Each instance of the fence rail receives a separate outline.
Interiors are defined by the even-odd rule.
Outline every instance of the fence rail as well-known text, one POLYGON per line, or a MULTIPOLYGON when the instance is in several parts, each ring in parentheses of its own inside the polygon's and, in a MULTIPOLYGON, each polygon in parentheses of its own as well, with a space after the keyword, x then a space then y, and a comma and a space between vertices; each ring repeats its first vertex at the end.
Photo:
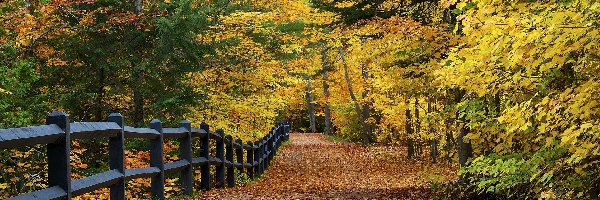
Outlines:
POLYGON ((109 115, 107 122, 76 122, 70 123, 68 115, 62 112, 53 112, 46 119, 47 125, 6 129, 0 129, 0 149, 14 148, 42 144, 46 144, 48 167, 48 188, 10 198, 14 200, 27 199, 67 199, 103 188, 110 188, 110 199, 125 199, 125 186, 128 180, 139 178, 151 178, 151 194, 154 198, 165 199, 164 181, 166 173, 180 173, 181 187, 185 194, 193 194, 193 168, 200 166, 201 175, 200 186, 202 190, 211 190, 211 181, 210 166, 215 166, 216 187, 235 187, 235 173, 246 173, 251 178, 264 172, 271 162, 277 149, 281 146, 282 142, 288 140, 291 123, 279 123, 266 135, 258 141, 244 143, 239 139, 235 140, 229 135, 225 135, 223 130, 210 131, 208 124, 202 123, 200 128, 192 128, 189 121, 183 120, 178 128, 163 128, 161 121, 156 119, 151 121, 148 128, 138 128, 125 126, 123 116, 117 112, 109 115), (71 181, 70 157, 71 139, 91 139, 93 138, 109 138, 108 156, 109 171, 71 181), (125 138, 142 138, 150 140, 150 167, 126 169, 124 151, 125 138), (164 149, 163 143, 164 139, 177 139, 180 144, 178 161, 167 163, 163 161, 164 149), (195 158, 192 152, 192 142, 195 138, 201 140, 201 155, 195 158), (216 156, 210 157, 210 140, 215 140, 216 156), (244 163, 244 150, 246 159, 244 163))

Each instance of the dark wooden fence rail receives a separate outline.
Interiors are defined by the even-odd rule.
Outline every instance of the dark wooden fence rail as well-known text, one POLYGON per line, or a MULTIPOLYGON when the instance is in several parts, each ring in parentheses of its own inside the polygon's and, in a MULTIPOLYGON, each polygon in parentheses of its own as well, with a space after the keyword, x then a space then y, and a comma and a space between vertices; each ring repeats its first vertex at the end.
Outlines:
POLYGON ((48 172, 48 188, 10 198, 11 199, 67 199, 99 189, 110 187, 110 199, 125 199, 125 185, 128 180, 139 178, 151 178, 151 193, 153 198, 164 199, 164 184, 165 173, 172 173, 179 172, 182 189, 185 194, 193 194, 193 168, 200 166, 201 172, 201 190, 211 190, 210 166, 216 166, 216 188, 235 186, 235 168, 240 173, 246 173, 252 178, 263 173, 273 158, 276 150, 289 138, 290 123, 278 123, 268 134, 258 141, 243 143, 238 139, 234 141, 230 135, 225 136, 223 130, 210 131, 208 124, 202 123, 200 128, 192 128, 189 121, 182 120, 179 128, 163 128, 161 121, 156 119, 150 122, 149 128, 135 128, 124 125, 123 116, 117 112, 109 115, 107 122, 78 122, 70 123, 68 115, 62 112, 53 112, 46 119, 46 125, 7 129, 0 129, 0 149, 14 148, 41 144, 45 144, 47 148, 48 172), (109 171, 71 181, 70 154, 70 144, 72 139, 89 139, 91 138, 109 138, 109 144, 108 153, 109 171), (150 167, 142 168, 126 169, 124 165, 124 148, 125 138, 145 138, 150 140, 150 167), (169 163, 164 163, 163 156, 163 139, 177 139, 180 143, 179 154, 180 160, 169 163), (201 140, 202 154, 198 157, 194 157, 192 151, 192 140, 197 138, 201 140), (216 141, 216 157, 210 157, 210 140, 216 141), (246 151, 246 162, 244 162, 244 151, 246 151), (238 157, 234 161, 234 154, 238 157))

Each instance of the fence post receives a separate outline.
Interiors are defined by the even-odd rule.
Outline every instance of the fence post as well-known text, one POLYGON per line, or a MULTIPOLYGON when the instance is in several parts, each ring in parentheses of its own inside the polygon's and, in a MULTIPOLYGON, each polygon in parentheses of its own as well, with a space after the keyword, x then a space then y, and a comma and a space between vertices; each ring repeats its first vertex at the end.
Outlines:
POLYGON ((275 149, 277 149, 278 150, 280 146, 281 136, 281 127, 279 123, 277 127, 276 126, 276 130, 275 135, 276 133, 275 139, 276 137, 275 145, 275 149))
POLYGON ((180 179, 184 193, 184 194, 189 195, 193 194, 193 180, 192 157, 192 150, 191 127, 191 123, 185 119, 180 122, 180 127, 185 128, 187 131, 186 135, 179 140, 180 144, 179 151, 180 158, 185 160, 190 164, 182 170, 180 175, 180 179))
POLYGON ((224 168, 225 163, 222 161, 226 160, 224 158, 224 142, 225 138, 224 137, 224 133, 222 129, 218 129, 216 133, 220 136, 221 136, 221 140, 217 140, 216 143, 216 156, 221 162, 221 164, 216 166, 216 170, 217 188, 223 188, 225 184, 225 166, 224 168))
POLYGON ((247 173, 250 178, 250 179, 254 179, 254 167, 253 163, 255 159, 254 156, 254 152, 253 143, 249 141, 248 140, 247 145, 250 146, 250 149, 246 150, 247 152, 247 163, 251 164, 249 165, 251 166, 247 169, 247 173))
POLYGON ((107 121, 117 123, 121 128, 118 134, 114 137, 109 137, 109 166, 111 170, 116 170, 120 172, 123 176, 118 182, 110 186, 110 199, 115 200, 125 200, 125 182, 124 178, 125 174, 125 168, 124 164, 125 160, 124 155, 124 121, 123 116, 119 113, 111 113, 108 117, 107 121))
POLYGON ((275 129, 273 133, 272 131, 271 143, 272 155, 271 162, 272 162, 276 153, 278 149, 276 146, 277 138, 277 133, 275 129))
POLYGON ((227 187, 234 187, 235 185, 234 167, 233 150, 233 146, 234 140, 233 142, 232 136, 228 135, 227 134, 226 139, 229 141, 226 145, 226 159, 231 165, 227 167, 226 171, 227 175, 226 174, 227 183, 227 187))
POLYGON ((284 126, 284 141, 288 141, 289 139, 289 131, 291 128, 291 124, 287 123, 284 126))
POLYGON ((261 163, 260 168, 260 172, 262 175, 265 171, 265 167, 267 166, 267 158, 268 160, 267 153, 267 133, 260 141, 260 152, 261 150, 260 155, 261 153, 260 159, 261 157, 263 161, 261 163))
POLYGON ((257 147, 255 148, 253 147, 254 154, 254 158, 256 165, 254 167, 254 172, 256 176, 260 176, 261 175, 260 168, 260 159, 262 155, 261 156, 260 147, 260 140, 256 141, 255 140, 254 145, 257 147))
POLYGON ((151 140, 150 149, 150 166, 158 168, 160 170, 159 174, 158 174, 151 178, 151 193, 154 199, 165 199, 164 192, 164 162, 163 157, 164 153, 163 142, 164 138, 161 120, 155 119, 150 122, 149 127, 159 132, 160 136, 157 138, 151 140))
POLYGON ((265 142, 264 144, 265 138, 263 137, 258 140, 258 153, 259 157, 258 164, 258 174, 262 175, 265 170, 265 142))
POLYGON ((277 149, 275 147, 276 134, 275 129, 272 130, 270 134, 269 145, 268 145, 270 152, 268 166, 270 166, 275 154, 277 149))
POLYGON ((67 200, 72 199, 71 188, 71 182, 70 151, 70 146, 71 142, 70 137, 70 127, 69 116, 62 112, 52 112, 46 119, 46 124, 55 124, 65 131, 65 137, 58 140, 57 141, 46 146, 47 150, 48 174, 48 187, 58 186, 64 190, 67 194, 67 200))
POLYGON ((238 168, 238 173, 240 173, 240 174, 244 172, 244 167, 243 156, 243 144, 241 139, 237 139, 235 142, 239 145, 239 148, 236 148, 235 152, 236 156, 237 163, 240 163, 242 165, 241 168, 238 168))
POLYGON ((264 157, 263 164, 263 173, 268 168, 269 160, 269 134, 266 134, 263 138, 263 153, 264 157))
POLYGON ((285 126, 282 124, 280 124, 278 128, 279 133, 278 133, 279 135, 278 148, 282 145, 284 138, 284 130, 285 126))
POLYGON ((271 145, 272 137, 272 133, 274 129, 272 128, 270 132, 266 136, 267 140, 266 141, 266 153, 267 151, 266 160, 266 168, 264 169, 268 169, 269 165, 270 165, 271 157, 271 153, 273 153, 271 145))
MULTIPOLYGON (((209 135, 210 133, 209 129, 209 125, 203 122, 200 127, 207 133, 206 137, 202 138, 202 151, 201 156, 208 160, 210 157, 209 151, 210 151, 209 135)), ((211 189, 210 178, 210 162, 205 165, 201 165, 201 189, 205 190, 209 190, 211 189)))
POLYGON ((259 161, 258 166, 259 171, 258 174, 262 176, 264 169, 264 153, 263 149, 264 145, 263 140, 265 138, 262 138, 258 140, 258 149, 259 161))
POLYGON ((260 157, 259 168, 259 174, 261 174, 262 175, 264 171, 264 163, 265 159, 264 152, 264 137, 259 140, 259 149, 258 147, 260 157), (260 161, 261 160, 263 161, 260 161))

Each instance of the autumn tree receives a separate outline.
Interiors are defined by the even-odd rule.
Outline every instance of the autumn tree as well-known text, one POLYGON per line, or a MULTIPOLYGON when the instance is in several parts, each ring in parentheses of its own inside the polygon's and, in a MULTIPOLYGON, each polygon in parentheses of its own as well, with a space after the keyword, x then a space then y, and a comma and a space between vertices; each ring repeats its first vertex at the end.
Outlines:
POLYGON ((341 16, 342 22, 348 25, 353 25, 364 20, 381 19, 385 19, 398 16, 412 19, 425 24, 441 22, 444 17, 443 13, 448 10, 440 6, 438 6, 439 0, 402 0, 398 1, 388 0, 317 0, 310 0, 314 7, 338 14, 341 16))
POLYGON ((598 16, 600 4, 594 1, 533 2, 459 1, 455 11, 461 15, 456 32, 464 34, 464 43, 452 50, 447 59, 441 62, 444 67, 437 72, 437 79, 444 87, 462 90, 466 93, 457 105, 460 118, 470 131, 464 138, 471 143, 477 156, 466 170, 480 177, 490 178, 485 181, 477 179, 473 180, 479 190, 511 196, 524 187, 535 188, 515 195, 546 198, 545 194, 552 194, 560 198, 596 198, 598 194, 596 181, 590 175, 597 172, 598 133, 597 98, 593 95, 597 84, 598 60, 598 16), (509 170, 494 171, 507 168, 520 169, 513 173, 509 170), (580 184, 586 182, 587 187, 580 184))

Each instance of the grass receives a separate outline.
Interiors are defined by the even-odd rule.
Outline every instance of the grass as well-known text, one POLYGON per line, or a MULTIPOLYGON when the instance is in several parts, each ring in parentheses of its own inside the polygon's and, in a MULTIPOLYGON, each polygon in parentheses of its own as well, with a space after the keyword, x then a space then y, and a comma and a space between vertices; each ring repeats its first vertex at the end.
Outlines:
POLYGON ((165 199, 172 200, 185 200, 196 199, 194 198, 202 193, 200 192, 195 191, 190 195, 186 195, 172 196, 165 199))
POLYGON ((333 135, 329 135, 327 138, 327 140, 333 142, 338 142, 348 143, 352 142, 348 139, 333 135))
POLYGON ((277 149, 276 154, 276 156, 278 151, 279 153, 279 150, 288 145, 293 143, 293 142, 292 140, 289 140, 282 142, 280 147, 281 148, 277 149))

